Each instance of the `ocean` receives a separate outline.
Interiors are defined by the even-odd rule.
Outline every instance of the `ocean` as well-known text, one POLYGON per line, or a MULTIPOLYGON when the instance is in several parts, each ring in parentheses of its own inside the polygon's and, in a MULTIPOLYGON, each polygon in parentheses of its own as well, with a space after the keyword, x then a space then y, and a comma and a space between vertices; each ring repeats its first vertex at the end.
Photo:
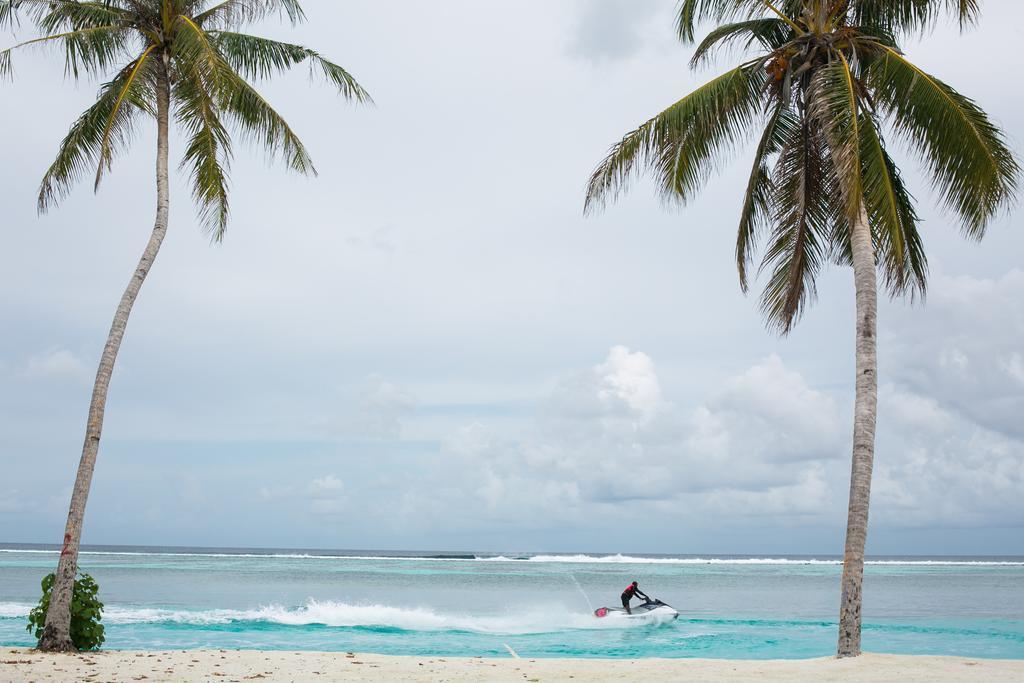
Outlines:
MULTIPOLYGON (((106 648, 152 650, 199 648, 344 651, 433 656, 510 656, 509 649, 524 657, 695 657, 755 659, 820 657, 834 653, 841 561, 834 557, 653 556, 399 552, 111 547, 91 547, 80 555, 80 566, 98 580, 105 605, 106 648), (617 605, 622 589, 635 578, 644 592, 677 608, 682 616, 667 623, 646 624, 594 618, 593 608, 617 605)), ((864 650, 887 653, 956 655, 980 658, 1024 658, 1024 557, 878 557, 868 561, 864 592, 864 650)), ((28 610, 38 599, 40 578, 55 567, 58 553, 51 547, 0 544, 0 645, 34 646, 25 628, 28 610)))

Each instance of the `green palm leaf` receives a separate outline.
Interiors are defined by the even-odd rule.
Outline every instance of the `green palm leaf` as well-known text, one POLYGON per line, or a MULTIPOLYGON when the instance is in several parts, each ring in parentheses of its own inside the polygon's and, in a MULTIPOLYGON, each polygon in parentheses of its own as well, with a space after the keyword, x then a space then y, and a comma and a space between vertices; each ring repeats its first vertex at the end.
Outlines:
MULTIPOLYGON (((706 22, 722 23, 740 19, 752 19, 766 14, 769 10, 762 0, 681 0, 677 14, 676 25, 677 34, 682 42, 694 42, 697 25, 706 22)), ((776 0, 774 6, 789 12, 786 16, 793 16, 792 11, 796 5, 800 4, 798 0, 776 0)))
POLYGON ((65 51, 65 65, 67 74, 77 78, 81 71, 92 73, 101 73, 109 69, 116 60, 123 55, 129 42, 130 35, 124 27, 113 25, 83 28, 33 39, 15 45, 0 52, 0 76, 10 76, 13 71, 12 55, 14 51, 29 47, 45 46, 57 42, 62 43, 65 51))
POLYGON ((110 112, 101 137, 99 147, 97 169, 95 179, 95 188, 98 189, 105 171, 111 169, 115 148, 113 141, 116 135, 120 137, 120 142, 124 142, 123 134, 119 136, 119 131, 129 130, 134 111, 146 105, 134 105, 147 101, 146 92, 147 83, 151 82, 150 64, 156 46, 149 46, 129 67, 128 74, 110 112))
POLYGON ((311 78, 318 70, 330 82, 336 86, 344 97, 359 102, 371 102, 369 95, 344 68, 325 59, 316 51, 297 45, 285 43, 250 35, 224 31, 210 31, 209 35, 214 46, 235 71, 248 78, 264 78, 289 69, 304 62, 309 62, 311 78))
POLYGON ((761 307, 768 325, 783 334, 788 333, 809 303, 816 297, 816 279, 828 250, 828 237, 837 217, 830 198, 835 188, 834 168, 822 135, 811 119, 804 117, 798 125, 787 127, 773 178, 774 193, 772 205, 776 208, 775 227, 761 265, 761 271, 770 270, 771 274, 761 297, 761 307))
POLYGON ((960 216, 966 235, 981 239, 989 221, 1017 195, 1020 167, 1002 133, 975 103, 946 84, 915 66, 893 49, 884 48, 884 53, 868 68, 867 77, 875 100, 898 134, 918 152, 936 189, 947 206, 960 216))
POLYGON ((87 172, 100 166, 105 144, 108 161, 127 146, 132 136, 132 125, 135 113, 148 111, 148 99, 140 89, 129 90, 127 98, 121 99, 135 65, 131 64, 100 89, 96 102, 83 113, 73 125, 61 144, 56 158, 44 175, 39 192, 38 205, 39 212, 45 212, 55 203, 65 197, 76 182, 87 172), (113 119, 114 125, 108 127, 120 99, 122 115, 113 119))
POLYGON ((980 14, 980 0, 850 0, 847 4, 851 10, 851 19, 857 25, 869 27, 881 27, 891 30, 914 31, 921 32, 932 28, 941 17, 951 14, 956 17, 962 27, 975 22, 980 14))
POLYGON ((747 271, 753 260, 753 253, 757 244, 759 233, 773 221, 772 213, 773 201, 772 197, 773 185, 771 174, 770 159, 778 153, 785 141, 791 137, 795 127, 799 125, 799 121, 792 111, 779 105, 769 118, 755 153, 753 165, 745 193, 737 235, 736 250, 736 262, 742 292, 748 291, 748 282, 747 271))
POLYGON ((808 103, 808 116, 813 119, 827 141, 844 202, 846 218, 852 223, 859 219, 863 203, 863 191, 861 171, 861 157, 860 114, 862 107, 856 79, 846 58, 840 54, 837 60, 819 68, 812 77, 807 91, 808 103))
POLYGON ((285 14, 293 25, 305 20, 305 14, 297 0, 225 0, 196 15, 195 20, 197 24, 206 28, 226 28, 245 23, 252 23, 261 21, 274 14, 285 14))
POLYGON ((927 263, 917 226, 919 219, 914 208, 913 199, 903 182, 897 167, 887 152, 877 123, 871 115, 862 115, 860 122, 862 173, 864 203, 874 238, 875 250, 885 283, 891 295, 896 296, 904 294, 922 295, 926 292, 927 263))
POLYGON ((617 197, 640 168, 651 168, 665 198, 687 202, 712 171, 718 155, 745 139, 751 124, 761 112, 761 96, 767 78, 759 62, 750 62, 730 71, 702 86, 624 137, 592 174, 588 188, 586 203, 588 210, 617 197))
POLYGON ((305 146, 282 116, 249 84, 234 72, 226 73, 226 82, 216 94, 217 107, 232 120, 245 139, 266 149, 271 157, 282 157, 288 167, 302 174, 317 175, 316 170, 305 146))
POLYGON ((786 23, 775 17, 769 17, 728 24, 719 27, 711 31, 697 47, 691 59, 691 66, 698 66, 712 58, 717 51, 736 43, 741 43, 742 48, 746 49, 757 43, 768 51, 780 48, 792 35, 792 30, 786 23))
POLYGON ((122 26, 132 20, 132 16, 130 12, 110 2, 47 2, 39 5, 45 4, 45 13, 40 13, 38 23, 42 31, 46 33, 53 33, 64 30, 75 30, 117 24, 122 26))
POLYGON ((215 241, 221 241, 225 233, 229 217, 228 184, 228 170, 232 154, 230 135, 223 123, 207 84, 203 80, 201 73, 196 69, 190 78, 180 79, 174 86, 175 99, 179 104, 176 114, 176 119, 183 129, 190 134, 180 168, 189 168, 193 191, 193 197, 198 206, 201 220, 215 241))
POLYGON ((179 38, 179 57, 188 72, 196 70, 203 74, 210 86, 212 96, 218 110, 232 122, 243 138, 266 149, 272 158, 282 156, 289 167, 301 173, 316 175, 316 171, 304 145, 284 119, 226 60, 216 48, 210 36, 192 21, 183 23, 183 30, 179 38))
POLYGON ((302 64, 335 86, 346 99, 372 103, 369 94, 348 71, 309 48, 228 30, 246 22, 263 20, 277 13, 295 24, 306 17, 298 0, 90 0, 0 0, 0 27, 12 26, 25 17, 47 34, 0 52, 0 76, 12 74, 12 51, 26 47, 54 45, 62 48, 68 73, 75 78, 84 73, 102 73, 127 62, 101 90, 96 102, 74 123, 42 181, 38 204, 42 212, 64 197, 89 166, 93 168, 97 187, 117 156, 130 143, 137 115, 154 113, 156 88, 166 66, 176 121, 187 137, 180 168, 188 171, 201 221, 217 241, 223 237, 229 215, 228 174, 232 154, 231 133, 267 150, 271 158, 280 156, 291 169, 307 174, 317 173, 305 146, 284 118, 259 94, 247 78, 264 78, 302 64))

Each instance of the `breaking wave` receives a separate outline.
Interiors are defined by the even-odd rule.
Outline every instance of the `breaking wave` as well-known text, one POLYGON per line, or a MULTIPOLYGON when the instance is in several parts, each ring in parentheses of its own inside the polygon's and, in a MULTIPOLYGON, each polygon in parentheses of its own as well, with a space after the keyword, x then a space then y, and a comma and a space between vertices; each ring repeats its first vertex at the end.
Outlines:
POLYGON ((22 618, 26 618, 34 605, 19 603, 0 603, 0 619, 22 618))
MULTIPOLYGON (((505 556, 485 557, 476 558, 481 561, 504 562, 525 561, 543 563, 599 564, 662 564, 687 565, 841 565, 843 560, 837 559, 794 558, 776 558, 654 557, 632 556, 618 554, 602 556, 582 555, 536 555, 520 558, 510 558, 505 556)), ((1024 566, 1024 561, 981 560, 927 559, 918 560, 902 559, 890 560, 866 560, 865 565, 945 566, 1024 566)))
MULTIPOLYGON (((402 562, 487 562, 510 563, 522 562, 584 564, 655 564, 678 565, 842 565, 840 558, 778 557, 658 557, 615 554, 608 555, 565 554, 480 555, 444 554, 416 555, 397 555, 377 554, 356 555, 324 553, 284 552, 253 553, 245 552, 192 552, 93 550, 83 550, 81 556, 108 556, 198 558, 241 558, 402 562)), ((957 566, 993 566, 1024 567, 1024 559, 893 558, 868 560, 864 564, 884 566, 934 566, 938 567, 957 566)), ((58 550, 0 548, 0 554, 58 554, 58 550)))
MULTIPOLYGON (((598 620, 590 614, 551 609, 499 615, 473 615, 443 614, 427 608, 410 608, 381 605, 357 605, 331 601, 310 600, 301 607, 288 608, 277 605, 269 605, 250 610, 215 609, 211 610, 188 610, 119 606, 109 606, 104 609, 103 622, 109 624, 176 624, 198 626, 213 626, 247 624, 269 624, 285 626, 320 626, 442 632, 462 631, 489 634, 521 635, 557 632, 566 630, 617 629, 651 626, 652 621, 598 620)), ((0 603, 0 618, 25 618, 31 606, 19 603, 0 603)))

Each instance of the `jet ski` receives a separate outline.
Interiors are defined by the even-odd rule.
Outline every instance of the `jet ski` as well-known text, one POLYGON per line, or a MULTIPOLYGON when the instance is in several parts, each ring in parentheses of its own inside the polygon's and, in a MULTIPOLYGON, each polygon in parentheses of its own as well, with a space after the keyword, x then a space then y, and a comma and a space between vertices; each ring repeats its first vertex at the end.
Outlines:
POLYGON ((610 607, 600 607, 593 612, 596 618, 620 618, 637 620, 656 621, 660 622, 673 620, 678 618, 679 612, 668 604, 656 599, 631 607, 631 613, 627 613, 624 608, 610 607))

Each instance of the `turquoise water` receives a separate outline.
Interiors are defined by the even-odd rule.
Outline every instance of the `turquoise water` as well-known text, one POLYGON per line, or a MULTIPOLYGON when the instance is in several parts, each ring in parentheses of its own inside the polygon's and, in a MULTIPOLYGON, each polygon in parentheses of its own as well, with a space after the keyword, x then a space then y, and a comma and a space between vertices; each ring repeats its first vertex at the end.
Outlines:
MULTIPOLYGON (((528 657, 614 657, 807 658, 833 653, 841 566, 831 558, 653 557, 530 555, 445 557, 414 553, 358 553, 176 549, 105 548, 83 553, 80 564, 97 578, 106 607, 107 647, 118 649, 181 649, 204 648, 307 649, 446 656, 508 656, 508 648, 528 657), (676 607, 682 614, 678 621, 654 625, 614 623, 591 616, 592 607, 615 604, 623 587, 635 577, 645 591, 676 607)), ((865 569, 864 648, 870 651, 1024 659, 1024 558, 878 558, 865 569)), ((40 577, 56 565, 56 551, 0 545, 0 645, 31 646, 24 616, 38 597, 40 577)))

